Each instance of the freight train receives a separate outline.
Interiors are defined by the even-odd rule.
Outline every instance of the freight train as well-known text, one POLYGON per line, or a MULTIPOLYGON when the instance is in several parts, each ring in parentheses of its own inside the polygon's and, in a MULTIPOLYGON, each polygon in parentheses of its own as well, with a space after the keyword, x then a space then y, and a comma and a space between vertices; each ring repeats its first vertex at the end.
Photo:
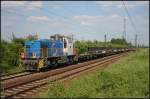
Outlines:
POLYGON ((53 35, 55 36, 50 36, 50 39, 43 39, 32 41, 27 41, 25 42, 23 50, 21 50, 19 51, 20 63, 24 66, 26 70, 36 70, 38 71, 44 68, 52 67, 55 66, 55 67, 59 65, 60 64, 71 64, 80 62, 97 58, 115 54, 127 51, 128 51, 132 50, 128 48, 114 48, 96 47, 89 47, 87 53, 79 55, 78 56, 77 51, 73 43, 73 38, 68 36, 62 36, 58 34, 53 35))

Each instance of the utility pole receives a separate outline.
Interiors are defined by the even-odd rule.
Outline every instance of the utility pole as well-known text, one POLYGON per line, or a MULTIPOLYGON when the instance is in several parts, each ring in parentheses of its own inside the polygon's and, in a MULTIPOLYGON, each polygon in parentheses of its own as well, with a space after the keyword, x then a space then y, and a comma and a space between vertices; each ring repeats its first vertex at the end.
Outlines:
POLYGON ((123 39, 127 40, 126 39, 126 18, 124 18, 124 22, 123 29, 123 39))
POLYGON ((74 41, 74 37, 73 39, 74 35, 72 32, 71 39, 72 37, 72 41, 74 41))
POLYGON ((106 40, 107 42, 106 33, 104 36, 105 41, 104 45, 105 43, 105 48, 106 46, 106 40))
POLYGON ((106 35, 105 33, 104 38, 105 42, 104 40, 105 44, 107 40, 106 35))
POLYGON ((135 38, 135 47, 137 47, 137 41, 138 35, 136 33, 135 38))

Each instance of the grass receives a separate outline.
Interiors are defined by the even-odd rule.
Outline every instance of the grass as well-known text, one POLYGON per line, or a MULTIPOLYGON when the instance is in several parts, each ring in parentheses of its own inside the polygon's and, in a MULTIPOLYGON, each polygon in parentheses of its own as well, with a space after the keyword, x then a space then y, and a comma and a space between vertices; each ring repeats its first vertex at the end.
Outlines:
POLYGON ((9 69, 5 70, 6 71, 1 74, 10 74, 20 72, 26 70, 22 67, 24 66, 12 66, 12 68, 7 68, 9 69))
POLYGON ((24 68, 21 66, 15 66, 15 67, 8 70, 7 72, 11 74, 12 73, 14 73, 24 71, 24 68))
POLYGON ((149 54, 147 49, 140 49, 140 50, 127 56, 128 57, 123 58, 114 64, 113 64, 107 68, 103 69, 105 70, 97 69, 95 72, 87 74, 88 75, 81 76, 70 81, 68 87, 65 87, 64 84, 60 83, 51 83, 49 86, 48 90, 39 94, 39 97, 44 98, 58 98, 62 97, 69 98, 93 98, 102 97, 106 98, 111 97, 116 98, 123 97, 128 98, 135 97, 139 97, 141 98, 147 96, 149 92, 149 67, 148 59, 149 54))

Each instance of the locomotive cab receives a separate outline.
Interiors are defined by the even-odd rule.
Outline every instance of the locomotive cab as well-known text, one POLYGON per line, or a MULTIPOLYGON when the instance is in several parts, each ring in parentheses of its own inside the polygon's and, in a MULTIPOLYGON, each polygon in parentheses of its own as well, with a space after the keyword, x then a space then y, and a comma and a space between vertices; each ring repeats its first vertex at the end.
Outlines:
POLYGON ((67 37, 63 37, 63 47, 64 55, 73 55, 73 43, 72 39, 67 37))
POLYGON ((55 35, 50 37, 50 39, 54 41, 58 40, 62 42, 63 46, 62 45, 63 51, 63 55, 67 55, 65 56, 69 55, 73 55, 73 39, 71 37, 67 36, 60 36, 59 34, 55 34, 55 35))

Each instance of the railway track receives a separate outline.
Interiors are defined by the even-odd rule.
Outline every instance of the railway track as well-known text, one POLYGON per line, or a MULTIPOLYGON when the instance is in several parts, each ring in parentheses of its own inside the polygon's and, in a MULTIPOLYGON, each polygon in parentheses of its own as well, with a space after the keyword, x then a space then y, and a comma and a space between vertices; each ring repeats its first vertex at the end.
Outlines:
POLYGON ((23 72, 19 72, 10 74, 2 75, 1 77, 1 81, 7 80, 15 78, 24 76, 32 74, 31 72, 21 71, 23 72))
POLYGON ((2 85, 3 89, 2 94, 2 98, 26 98, 30 97, 37 92, 42 89, 45 89, 49 83, 49 82, 64 81, 76 76, 77 76, 82 73, 93 70, 94 69, 98 66, 103 66, 111 63, 117 60, 121 57, 127 54, 125 53, 121 53, 123 54, 119 54, 106 57, 99 59, 94 60, 90 62, 85 63, 81 63, 77 65, 72 65, 74 66, 67 67, 60 69, 53 70, 46 73, 42 73, 33 77, 33 79, 27 79, 23 81, 21 80, 19 80, 23 82, 21 83, 10 85, 9 85, 10 83, 9 82, 5 84, 2 85), (25 81, 27 82, 24 82, 25 81))

